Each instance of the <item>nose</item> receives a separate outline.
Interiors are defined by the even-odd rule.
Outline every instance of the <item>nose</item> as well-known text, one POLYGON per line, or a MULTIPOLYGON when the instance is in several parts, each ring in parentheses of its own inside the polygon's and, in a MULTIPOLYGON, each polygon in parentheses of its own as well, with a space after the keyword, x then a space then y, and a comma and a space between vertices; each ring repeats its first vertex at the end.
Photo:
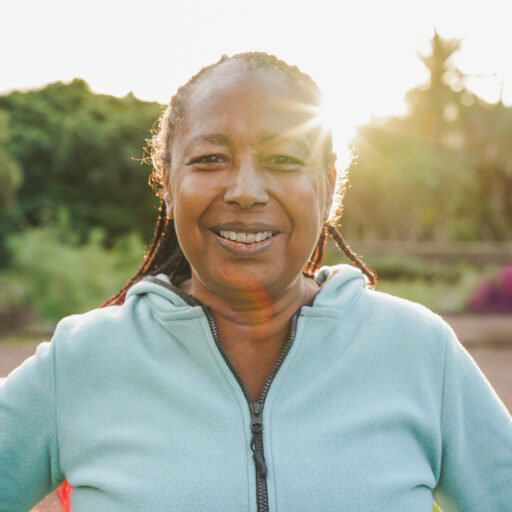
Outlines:
POLYGON ((269 201, 269 197, 265 183, 265 177, 259 168, 256 155, 250 154, 240 155, 238 164, 232 168, 231 177, 230 181, 224 193, 224 200, 226 203, 235 204, 244 209, 248 209, 256 205, 261 205, 265 204, 269 201))

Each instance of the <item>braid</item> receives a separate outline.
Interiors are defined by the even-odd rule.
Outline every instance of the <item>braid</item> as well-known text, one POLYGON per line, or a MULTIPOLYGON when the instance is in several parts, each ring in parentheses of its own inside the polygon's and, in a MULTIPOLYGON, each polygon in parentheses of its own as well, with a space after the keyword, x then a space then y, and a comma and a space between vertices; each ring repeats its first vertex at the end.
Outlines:
POLYGON ((314 251, 303 272, 306 276, 310 277, 314 277, 319 268, 320 268, 327 239, 327 228, 324 226, 322 229, 320 236, 314 251))
MULTIPOLYGON (((170 270, 169 267, 177 267, 176 263, 181 257, 184 258, 183 254, 177 240, 172 221, 167 219, 165 201, 161 200, 156 226, 152 243, 145 256, 142 264, 134 276, 113 296, 99 307, 105 307, 111 305, 119 305, 123 303, 128 289, 145 275, 154 274, 170 270)), ((172 277, 175 276, 171 271, 172 277)))
POLYGON ((327 223, 327 230, 334 240, 339 249, 368 277, 370 287, 374 289, 377 284, 377 278, 376 274, 365 265, 356 253, 355 254, 346 242, 338 229, 335 224, 327 223))

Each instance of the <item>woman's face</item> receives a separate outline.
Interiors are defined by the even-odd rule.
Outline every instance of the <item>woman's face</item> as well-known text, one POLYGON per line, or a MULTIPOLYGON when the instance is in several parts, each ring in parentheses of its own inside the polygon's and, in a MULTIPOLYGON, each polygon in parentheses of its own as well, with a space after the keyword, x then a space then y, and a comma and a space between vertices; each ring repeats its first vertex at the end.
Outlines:
POLYGON ((259 71, 247 72, 227 69, 214 74, 195 85, 188 100, 184 117, 178 124, 171 149, 171 166, 165 177, 165 197, 173 216, 179 243, 192 268, 192 281, 218 295, 241 290, 264 291, 269 295, 278 294, 288 289, 299 277, 316 244, 324 221, 327 217, 332 194, 333 177, 324 167, 321 154, 314 154, 315 141, 312 134, 299 129, 313 115, 297 107, 297 98, 282 80, 259 71))

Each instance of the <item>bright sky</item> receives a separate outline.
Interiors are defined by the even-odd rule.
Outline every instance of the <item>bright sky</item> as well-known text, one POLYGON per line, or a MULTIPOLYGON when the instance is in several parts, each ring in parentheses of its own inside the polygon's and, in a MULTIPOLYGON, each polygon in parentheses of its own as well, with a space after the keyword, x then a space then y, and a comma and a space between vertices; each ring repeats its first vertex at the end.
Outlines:
POLYGON ((349 135, 356 125, 366 122, 373 117, 404 113, 404 95, 407 90, 427 79, 427 73, 416 54, 417 50, 426 53, 435 26, 442 37, 464 37, 462 49, 454 61, 463 72, 487 77, 474 77, 467 85, 489 102, 497 101, 502 82, 504 103, 512 104, 512 35, 509 12, 510 0, 372 0, 252 0, 173 0, 163 1, 99 0, 6 0, 0 3, 0 93, 15 89, 35 88, 57 80, 68 81, 76 77, 85 79, 94 91, 121 96, 131 91, 139 98, 167 103, 178 87, 201 67, 217 60, 221 55, 259 49, 275 54, 311 75, 326 94, 335 113, 337 134, 349 135))

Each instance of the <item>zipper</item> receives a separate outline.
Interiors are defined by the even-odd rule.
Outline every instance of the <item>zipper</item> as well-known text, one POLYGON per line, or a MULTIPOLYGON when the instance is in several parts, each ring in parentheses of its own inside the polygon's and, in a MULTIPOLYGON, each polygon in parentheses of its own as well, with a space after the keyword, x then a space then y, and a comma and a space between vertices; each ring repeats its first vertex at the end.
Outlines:
POLYGON ((256 486, 257 508, 257 512, 269 512, 267 483, 266 478, 267 471, 265 462, 263 446, 263 430, 262 413, 266 396, 273 380, 283 362, 291 347, 295 338, 298 317, 300 313, 300 309, 292 316, 290 324, 290 332, 286 343, 280 355, 264 385, 258 401, 253 401, 249 392, 243 380, 222 345, 214 315, 207 305, 200 304, 208 320, 214 340, 220 352, 239 384, 247 401, 251 415, 251 435, 250 448, 253 453, 253 457, 256 473, 256 486))

